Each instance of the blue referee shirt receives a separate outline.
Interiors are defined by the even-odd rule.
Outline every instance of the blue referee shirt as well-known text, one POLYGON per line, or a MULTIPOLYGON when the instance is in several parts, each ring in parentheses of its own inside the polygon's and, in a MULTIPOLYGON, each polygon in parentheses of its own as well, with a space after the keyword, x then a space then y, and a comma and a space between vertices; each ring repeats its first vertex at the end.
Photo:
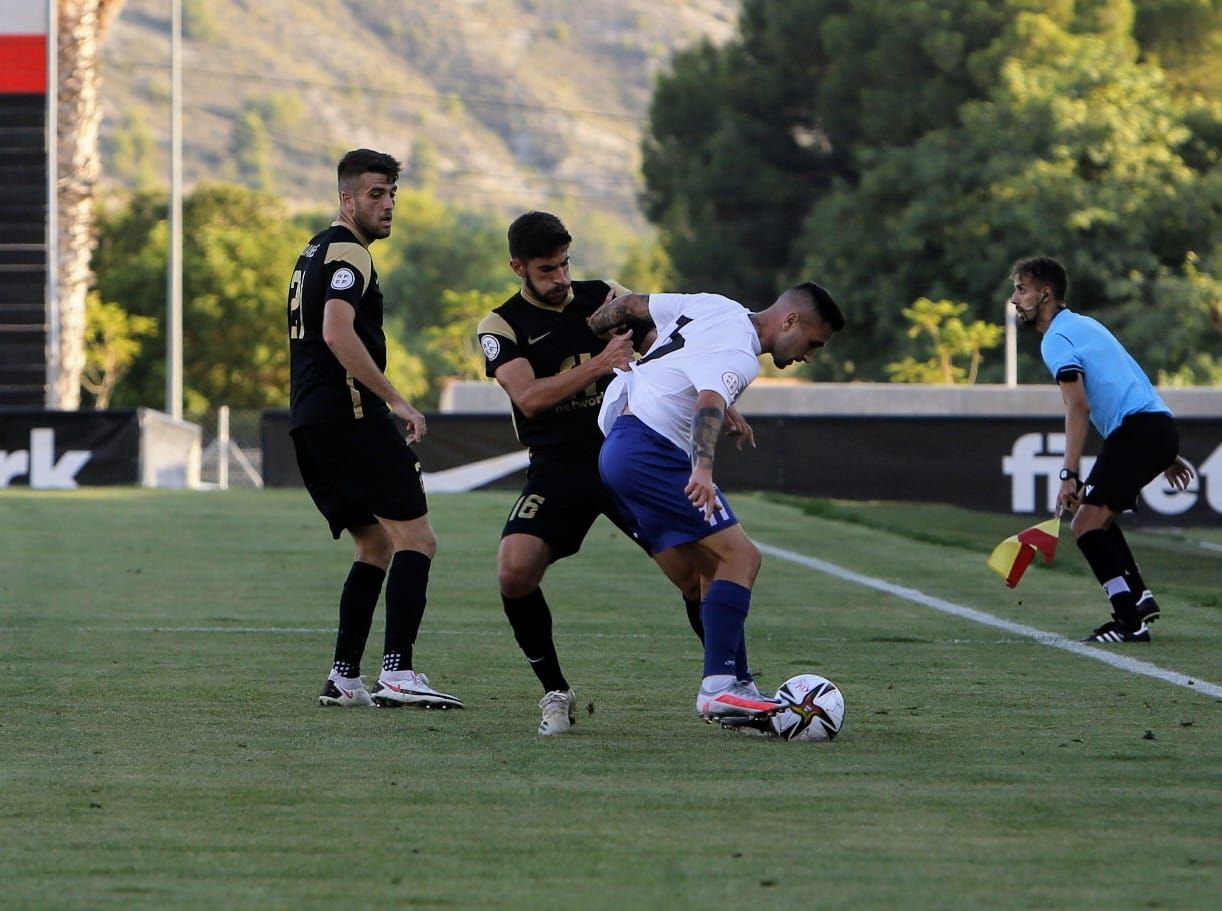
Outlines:
POLYGON ((1084 374, 1085 392, 1090 409, 1090 420, 1104 438, 1110 436, 1130 414, 1149 412, 1172 413, 1139 365, 1107 328, 1095 319, 1064 309, 1054 316, 1042 340, 1041 351, 1044 362, 1054 378, 1065 368, 1077 368, 1084 374))

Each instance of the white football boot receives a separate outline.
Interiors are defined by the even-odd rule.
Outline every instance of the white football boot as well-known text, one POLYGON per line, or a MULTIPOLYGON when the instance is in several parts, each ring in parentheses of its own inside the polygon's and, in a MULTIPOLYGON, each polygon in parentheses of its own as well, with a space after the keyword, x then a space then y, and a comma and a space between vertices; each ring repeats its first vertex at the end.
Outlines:
POLYGON ((323 706, 364 707, 374 705, 371 695, 364 685, 361 677, 350 678, 342 676, 333 669, 324 684, 319 696, 319 703, 323 706))
POLYGON ((570 689, 566 691, 555 690, 547 692, 538 704, 543 713, 538 729, 538 735, 547 736, 568 732, 575 722, 574 712, 575 700, 575 692, 570 689))
POLYGON ((423 673, 408 670, 391 672, 383 671, 371 691, 373 703, 381 707, 391 707, 410 706, 431 709, 464 709, 464 703, 455 696, 437 691, 430 686, 428 679, 423 673))
POLYGON ((715 686, 708 683, 702 683, 696 702, 696 713, 708 721, 718 720, 726 716, 767 717, 784 707, 784 702, 773 697, 761 695, 753 684, 749 687, 741 682, 730 678, 729 682, 715 686))

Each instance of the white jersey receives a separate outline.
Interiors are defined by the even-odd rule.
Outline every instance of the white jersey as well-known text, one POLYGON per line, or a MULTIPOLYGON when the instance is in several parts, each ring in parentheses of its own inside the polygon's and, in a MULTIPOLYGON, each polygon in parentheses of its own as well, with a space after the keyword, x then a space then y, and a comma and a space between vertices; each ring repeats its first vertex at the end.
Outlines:
POLYGON ((641 421, 687 453, 690 448, 691 427, 697 398, 701 391, 716 390, 729 406, 759 374, 760 340, 746 308, 737 302, 715 293, 694 294, 651 294, 647 303, 659 335, 648 351, 625 371, 618 371, 605 393, 598 420, 605 437, 626 406, 641 421))

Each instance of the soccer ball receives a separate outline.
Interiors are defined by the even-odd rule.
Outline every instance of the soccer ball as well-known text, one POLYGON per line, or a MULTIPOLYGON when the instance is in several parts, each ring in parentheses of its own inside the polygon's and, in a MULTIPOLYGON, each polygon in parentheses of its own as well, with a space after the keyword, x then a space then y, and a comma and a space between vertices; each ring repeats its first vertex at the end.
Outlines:
POLYGON ((787 705, 770 718, 773 733, 787 740, 810 741, 826 741, 834 739, 842 727, 845 709, 843 695, 836 685, 824 677, 814 674, 801 674, 788 679, 778 690, 775 696, 787 705))

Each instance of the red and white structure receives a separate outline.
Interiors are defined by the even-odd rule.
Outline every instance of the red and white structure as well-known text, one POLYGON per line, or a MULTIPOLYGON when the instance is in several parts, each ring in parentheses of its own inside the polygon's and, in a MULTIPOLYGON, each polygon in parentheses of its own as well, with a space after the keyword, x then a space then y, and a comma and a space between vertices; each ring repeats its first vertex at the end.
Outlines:
POLYGON ((57 348, 51 298, 55 271, 48 266, 54 262, 55 173, 54 138, 55 70, 53 0, 0 0, 0 406, 45 406, 50 362, 57 348))

